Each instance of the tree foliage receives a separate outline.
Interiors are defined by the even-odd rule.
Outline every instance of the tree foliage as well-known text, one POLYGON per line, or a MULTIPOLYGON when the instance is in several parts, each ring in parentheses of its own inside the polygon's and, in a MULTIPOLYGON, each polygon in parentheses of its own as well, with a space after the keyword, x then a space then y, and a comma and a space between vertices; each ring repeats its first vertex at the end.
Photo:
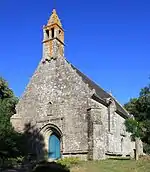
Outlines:
POLYGON ((134 115, 135 119, 136 120, 130 119, 126 121, 127 130, 133 134, 134 134, 142 139, 143 142, 149 145, 150 145, 150 85, 145 86, 147 87, 142 88, 139 94, 139 97, 137 98, 130 99, 130 101, 126 104, 124 106, 129 112, 129 113, 134 115))
POLYGON ((0 78, 0 157, 12 157, 19 156, 21 153, 21 149, 20 144, 22 136, 22 135, 14 131, 14 130, 10 122, 10 118, 15 112, 15 107, 18 100, 15 96, 13 92, 8 86, 7 82, 2 78, 0 78))
POLYGON ((132 133, 132 137, 134 140, 137 136, 137 138, 142 138, 143 134, 143 130, 144 130, 142 122, 139 122, 132 118, 128 118, 130 119, 126 119, 125 123, 126 129, 128 132, 132 133))

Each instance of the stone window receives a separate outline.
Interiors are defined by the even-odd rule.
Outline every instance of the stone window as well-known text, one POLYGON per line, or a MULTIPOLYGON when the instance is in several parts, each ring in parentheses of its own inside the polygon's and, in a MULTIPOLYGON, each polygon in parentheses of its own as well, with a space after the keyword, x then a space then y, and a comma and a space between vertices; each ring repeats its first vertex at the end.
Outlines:
POLYGON ((122 124, 120 134, 125 137, 126 135, 126 128, 124 124, 122 124))
POLYGON ((52 116, 52 102, 49 102, 47 106, 47 116, 52 116))
POLYGON ((115 124, 115 116, 112 106, 112 105, 111 103, 108 107, 108 131, 111 132, 113 131, 115 124))
POLYGON ((115 113, 113 111, 112 116, 112 129, 113 131, 115 127, 116 128, 115 120, 116 122, 115 117, 115 113))
POLYGON ((124 140, 125 139, 121 138, 121 154, 123 152, 123 148, 124 140))

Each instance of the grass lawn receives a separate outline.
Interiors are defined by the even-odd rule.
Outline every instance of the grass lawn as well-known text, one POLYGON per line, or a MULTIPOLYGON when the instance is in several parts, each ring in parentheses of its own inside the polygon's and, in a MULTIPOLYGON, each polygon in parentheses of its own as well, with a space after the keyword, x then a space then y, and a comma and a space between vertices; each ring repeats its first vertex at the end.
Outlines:
POLYGON ((71 172, 150 172, 150 160, 149 158, 147 159, 141 159, 138 161, 137 162, 133 160, 109 160, 85 162, 80 163, 77 165, 71 168, 71 172))

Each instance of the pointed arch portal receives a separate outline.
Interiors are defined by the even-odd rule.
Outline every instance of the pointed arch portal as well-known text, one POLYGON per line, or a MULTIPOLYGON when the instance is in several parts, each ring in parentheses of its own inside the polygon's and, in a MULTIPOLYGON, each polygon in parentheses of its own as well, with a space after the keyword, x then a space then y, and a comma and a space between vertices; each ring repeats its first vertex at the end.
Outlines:
POLYGON ((61 154, 62 142, 62 133, 60 129, 55 125, 49 123, 49 124, 44 125, 44 127, 42 127, 41 132, 43 135, 45 139, 45 147, 48 153, 48 158, 51 159, 55 160, 61 158, 61 154))
POLYGON ((48 158, 53 159, 59 159, 60 157, 60 140, 58 136, 54 133, 49 136, 48 151, 48 158))

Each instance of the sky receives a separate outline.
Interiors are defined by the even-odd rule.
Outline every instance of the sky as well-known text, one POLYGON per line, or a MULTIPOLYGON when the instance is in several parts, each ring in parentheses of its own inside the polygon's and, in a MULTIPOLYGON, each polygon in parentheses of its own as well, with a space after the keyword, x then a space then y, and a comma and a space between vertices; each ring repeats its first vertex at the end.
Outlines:
POLYGON ((55 7, 65 30, 65 57, 73 64, 108 92, 111 92, 114 97, 123 104, 129 101, 130 98, 137 97, 141 88, 149 83, 150 69, 150 0, 67 0, 0 0, 0 75, 8 81, 9 85, 13 90, 16 96, 20 97, 23 93, 42 56, 42 26, 46 24, 53 9, 55 7))

